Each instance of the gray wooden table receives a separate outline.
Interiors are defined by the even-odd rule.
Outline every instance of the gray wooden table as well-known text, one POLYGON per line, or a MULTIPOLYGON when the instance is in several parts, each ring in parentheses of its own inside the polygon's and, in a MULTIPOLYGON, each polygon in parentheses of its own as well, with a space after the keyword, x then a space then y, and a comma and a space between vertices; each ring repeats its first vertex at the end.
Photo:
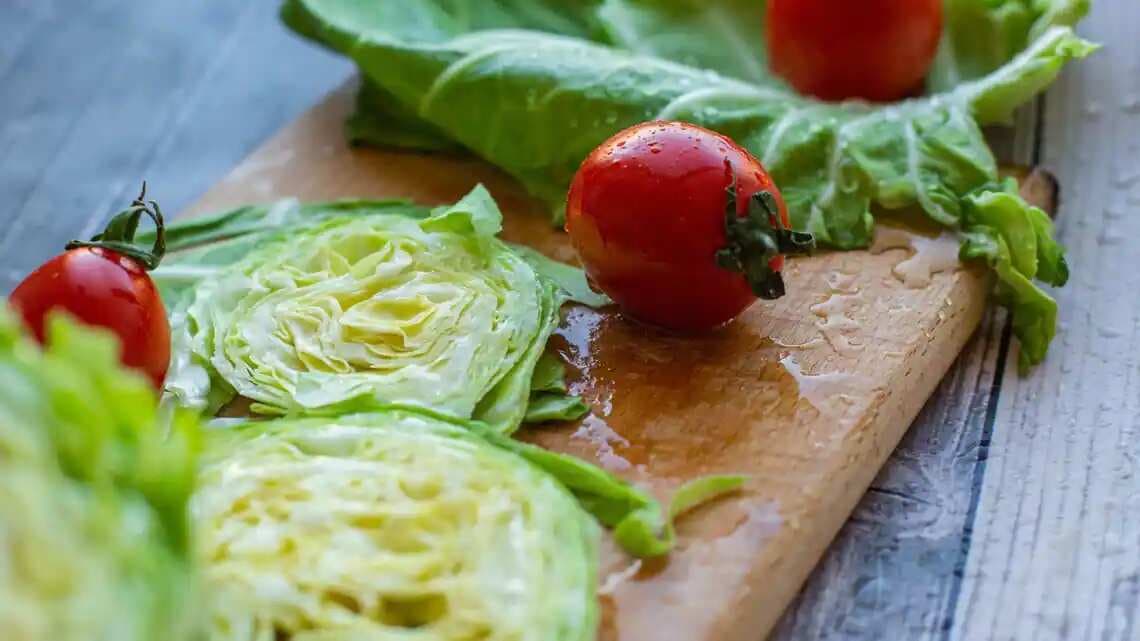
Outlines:
MULTIPOLYGON (((1064 189, 1058 229, 1068 248, 1075 278, 1057 294, 1062 310, 1060 335, 1046 363, 1028 377, 1018 377, 1004 313, 992 313, 886 467, 774 635, 779 640, 1060 640, 1135 641, 1140 638, 1140 124, 1140 4, 1134 0, 1099 0, 1083 32, 1108 47, 1090 60, 1073 68, 1037 106, 1024 111, 1008 147, 1015 160, 1043 164, 1058 173, 1064 189)), ((346 63, 294 39, 275 21, 276 2, 215 0, 0 0, 0 290, 8 291, 30 270, 74 236, 86 237, 134 195, 142 176, 171 213, 188 203, 275 130, 289 121, 351 73, 346 63)))

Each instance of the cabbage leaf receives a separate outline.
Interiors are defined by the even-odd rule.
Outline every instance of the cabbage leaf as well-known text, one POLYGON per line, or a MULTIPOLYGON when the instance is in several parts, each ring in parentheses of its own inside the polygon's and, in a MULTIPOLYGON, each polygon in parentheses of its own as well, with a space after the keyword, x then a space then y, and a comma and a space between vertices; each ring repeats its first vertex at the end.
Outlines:
POLYGON ((945 31, 939 51, 927 80, 928 90, 934 92, 949 91, 963 82, 980 78, 1002 66, 1052 26, 1074 26, 1089 12, 1090 0, 945 0, 945 31))
POLYGON ((211 596, 211 640, 252 641, 276 638, 383 638, 587 641, 594 638, 598 621, 596 594, 599 528, 557 480, 510 452, 491 445, 461 425, 416 412, 395 410, 333 418, 283 419, 216 431, 211 436, 192 509, 200 528, 205 587, 211 596))
POLYGON ((1057 314, 1057 303, 1032 283, 1035 277, 1048 283, 1063 284, 1070 274, 1061 248, 1053 239, 1053 224, 1046 213, 1017 197, 1015 184, 1007 183, 1004 191, 986 190, 967 196, 966 229, 963 234, 964 241, 960 254, 962 259, 983 261, 993 269, 998 276, 997 297, 1011 310, 1013 331, 1020 339, 1019 367, 1023 373, 1044 358, 1046 348, 1054 336, 1057 314))
POLYGON ((532 421, 576 418, 589 409, 579 400, 567 397, 564 389, 532 390, 533 373, 567 298, 598 305, 606 300, 590 291, 580 270, 500 242, 501 214, 487 191, 479 186, 456 204, 430 209, 398 201, 359 201, 303 206, 289 202, 269 207, 240 209, 172 228, 176 252, 154 276, 171 311, 175 355, 166 390, 182 404, 212 412, 237 394, 255 401, 254 410, 266 414, 305 414, 329 408, 351 411, 394 405, 423 408, 460 419, 474 418, 509 434, 526 418, 533 391, 532 421))
MULTIPOLYGON (((823 103, 792 94, 763 69, 762 3, 737 0, 596 0, 570 4, 536 1, 493 2, 495 9, 484 14, 474 0, 402 0, 376 4, 339 0, 286 0, 281 11, 286 23, 300 33, 351 58, 360 67, 364 89, 348 133, 357 142, 441 150, 465 149, 503 168, 548 204, 559 220, 566 190, 574 171, 591 150, 619 129, 654 118, 695 122, 733 137, 764 162, 787 199, 794 227, 811 232, 821 244, 842 250, 869 246, 875 214, 923 215, 945 226, 963 229, 967 197, 987 188, 1001 192, 995 160, 980 126, 1009 122, 1015 109, 1048 86, 1066 62, 1089 55, 1096 47, 1075 35, 1071 27, 1088 11, 1088 0, 947 0, 948 33, 930 81, 934 94, 889 105, 823 103), (402 132, 417 132, 424 144, 399 140, 402 132)), ((1041 316, 1017 331, 1029 359, 1045 353, 1044 333, 1020 330, 1049 319, 1041 316)), ((1031 286, 1007 288, 1007 305, 1049 296, 1022 273, 1031 286)), ((1039 307, 1023 306, 1023 316, 1039 307)))
POLYGON ((119 365, 117 342, 109 335, 83 327, 60 315, 50 318, 46 351, 25 337, 12 313, 0 308, 0 627, 4 637, 29 641, 188 641, 196 638, 196 605, 186 507, 193 487, 198 436, 196 417, 185 412, 161 413, 149 381, 119 365))

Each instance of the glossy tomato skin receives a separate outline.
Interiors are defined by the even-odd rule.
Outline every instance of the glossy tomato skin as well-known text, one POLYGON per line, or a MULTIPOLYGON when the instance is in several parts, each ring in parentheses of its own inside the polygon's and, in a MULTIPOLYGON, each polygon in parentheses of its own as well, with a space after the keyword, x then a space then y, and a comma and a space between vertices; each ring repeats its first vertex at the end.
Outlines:
POLYGON ((901 99, 919 90, 936 53, 942 33, 944 0, 770 0, 767 5, 766 35, 770 64, 773 70, 792 84, 800 92, 826 100, 857 98, 881 102, 901 99))
POLYGON ((726 160, 736 177, 737 215, 745 215, 749 198, 759 190, 770 190, 776 197, 785 226, 788 222, 786 207, 770 177, 755 158, 727 137, 688 123, 662 121, 641 124, 620 132, 597 148, 584 162, 575 177, 568 196, 566 227, 592 282, 617 302, 627 314, 641 321, 675 330, 696 331, 717 327, 733 319, 756 300, 744 275, 717 266, 716 253, 725 246, 726 189, 730 183, 726 160))
POLYGON ((161 389, 170 361, 170 330, 165 310, 156 288, 144 269, 137 261, 106 249, 85 247, 70 250, 51 259, 28 276, 10 295, 9 301, 20 314, 37 339, 43 342, 45 337, 45 320, 51 310, 63 310, 87 324, 108 329, 118 337, 122 345, 121 359, 124 364, 144 373, 157 389, 161 389))

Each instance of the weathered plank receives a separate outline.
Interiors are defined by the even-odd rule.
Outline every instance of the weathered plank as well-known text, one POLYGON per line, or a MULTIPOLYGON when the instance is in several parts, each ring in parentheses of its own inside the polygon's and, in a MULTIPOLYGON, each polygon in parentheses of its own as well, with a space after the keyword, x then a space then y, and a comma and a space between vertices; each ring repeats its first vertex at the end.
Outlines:
POLYGON ((348 64, 296 40, 275 19, 276 2, 205 2, 100 0, 96 2, 0 2, 0 23, 5 42, 0 51, 0 178, 5 224, 0 232, 0 291, 7 291, 29 270, 73 237, 87 235, 133 196, 141 178, 149 178, 152 195, 174 212, 219 178, 255 146, 348 74, 348 64))
POLYGON ((962 591, 950 639, 997 641, 1012 639, 1133 641, 1140 637, 1140 444, 1140 295, 1140 272, 1137 267, 1140 208, 1140 40, 1136 39, 1140 3, 1100 2, 1086 28, 1092 38, 1107 44, 1107 50, 1065 76, 1046 103, 1042 152, 1046 163, 1057 170, 1066 188, 1059 225, 1076 278, 1057 295, 1061 306, 1061 337, 1046 363, 1029 378, 1015 376, 1012 356, 1007 362, 962 591))

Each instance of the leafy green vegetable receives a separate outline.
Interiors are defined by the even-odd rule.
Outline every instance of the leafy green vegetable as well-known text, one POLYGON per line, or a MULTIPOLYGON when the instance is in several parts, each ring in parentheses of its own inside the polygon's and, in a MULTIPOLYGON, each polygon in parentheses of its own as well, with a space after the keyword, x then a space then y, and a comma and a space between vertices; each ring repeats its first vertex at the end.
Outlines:
POLYGON ((193 639, 195 613, 186 508, 193 486, 197 432, 196 418, 184 412, 160 414, 149 382, 119 365, 117 343, 110 335, 84 328, 59 315, 50 319, 45 352, 24 336, 12 313, 0 308, 0 625, 4 638, 51 641, 193 639))
POLYGON ((567 421, 581 418, 590 412, 590 407, 579 397, 562 393, 555 393, 537 392, 530 395, 524 420, 527 423, 539 423, 557 421, 567 421))
MULTIPOLYGON (((526 417, 534 369, 556 324, 561 303, 569 297, 595 304, 606 300, 589 290, 581 271, 498 241, 502 215, 486 190, 479 186, 455 205, 429 209, 397 201, 360 201, 304 206, 286 203, 267 208, 243 208, 171 232, 181 252, 153 274, 171 311, 174 359, 166 390, 183 404, 213 411, 237 394, 256 401, 255 411, 272 414, 304 413, 331 407, 361 411, 372 405, 401 405, 427 408, 459 418, 476 418, 509 433, 526 417)), ((578 417, 586 407, 557 390, 563 394, 535 396, 531 420, 578 417)))
POLYGON ((213 433, 193 505, 201 534, 205 581, 211 600, 212 640, 240 641, 279 638, 336 638, 497 639, 587 641, 594 638, 599 615, 595 596, 599 528, 555 479, 509 452, 486 443, 463 426, 415 412, 395 410, 363 415, 271 421, 213 433))
POLYGON ((784 83, 771 75, 768 69, 764 44, 764 24, 765 2, 755 0, 607 0, 597 4, 596 15, 604 36, 596 39, 611 46, 635 53, 670 60, 694 67, 714 70, 724 75, 757 84, 784 87, 784 83))
MULTIPOLYGON (((967 197, 998 184, 997 165, 979 126, 1009 121, 1014 109, 1048 86, 1067 61, 1088 56, 1096 47, 1076 36, 1070 27, 1088 10, 1088 0, 948 0, 948 36, 931 81, 935 95, 890 105, 823 103, 794 95, 764 74, 761 3, 741 0, 600 0, 580 2, 559 14, 563 20, 533 19, 533 14, 549 17, 553 2, 501 2, 479 22, 464 18, 477 13, 477 1, 405 0, 374 5, 341 0, 286 0, 282 16, 297 31, 354 59, 365 80, 360 112, 353 116, 353 136, 359 142, 400 145, 396 131, 430 132, 426 149, 464 148, 507 170, 560 215, 566 187, 582 159, 615 131, 649 119, 678 119, 697 123, 731 136, 763 160, 786 197, 795 229, 810 231, 821 244, 841 249, 866 247, 872 239, 873 214, 884 211, 924 215, 948 227, 963 228, 967 197)), ((1035 288, 1013 287, 1004 296, 1008 305, 1022 305, 1022 317, 1043 307, 1025 304, 1046 294, 1035 288)), ((1019 331, 1021 340, 1040 341, 1050 333, 1019 331)), ((1023 352, 1036 359, 1048 345, 1032 344, 1023 352)))
POLYGON ((529 423, 538 423, 554 421, 566 421, 581 418, 590 412, 590 408, 581 398, 568 394, 568 388, 565 381, 565 367, 559 358, 547 350, 536 364, 531 383, 531 391, 524 422, 529 423))
POLYGON ((945 0, 945 35, 927 82, 929 91, 938 92, 951 90, 963 82, 980 78, 1002 66, 1052 26, 1074 26, 1088 13, 1090 0, 945 0))
POLYGON ((1069 275, 1062 248, 1053 240, 1053 225, 1047 214, 1037 208, 1029 206, 1015 194, 1015 185, 1007 184, 1006 191, 982 191, 967 197, 966 227, 961 255, 962 259, 986 261, 998 276, 998 298, 1011 309, 1013 331, 1020 341, 1019 365, 1023 372, 1044 358, 1046 349, 1054 335, 1057 312, 1056 302, 1032 283, 1034 276, 1052 285, 1064 285, 1069 275))
POLYGON ((476 424, 468 424, 469 429, 500 448, 513 452, 549 473, 574 493, 584 508, 602 523, 613 528, 614 539, 626 552, 638 557, 654 557, 668 554, 675 544, 674 519, 693 507, 739 489, 748 477, 737 475, 716 475, 697 478, 683 485, 674 493, 667 515, 650 494, 617 479, 600 468, 574 457, 557 453, 503 436, 476 424))

